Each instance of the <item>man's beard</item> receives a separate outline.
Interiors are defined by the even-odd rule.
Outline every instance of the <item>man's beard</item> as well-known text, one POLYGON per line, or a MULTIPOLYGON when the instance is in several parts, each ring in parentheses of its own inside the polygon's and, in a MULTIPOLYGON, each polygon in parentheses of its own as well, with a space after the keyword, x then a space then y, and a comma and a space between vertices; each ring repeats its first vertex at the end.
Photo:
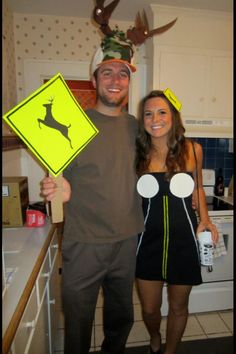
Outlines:
POLYGON ((98 95, 99 100, 106 106, 109 107, 118 107, 122 106, 122 104, 124 101, 126 97, 122 97, 118 100, 114 101, 109 100, 111 99, 107 99, 107 97, 103 95, 98 95))

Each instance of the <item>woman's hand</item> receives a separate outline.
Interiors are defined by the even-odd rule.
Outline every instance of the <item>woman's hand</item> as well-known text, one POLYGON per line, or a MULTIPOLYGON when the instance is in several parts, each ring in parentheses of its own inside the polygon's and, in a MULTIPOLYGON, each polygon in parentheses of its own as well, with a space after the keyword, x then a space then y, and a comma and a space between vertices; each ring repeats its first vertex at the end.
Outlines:
POLYGON ((209 221, 205 223, 201 222, 200 223, 197 228, 197 234, 201 232, 206 230, 206 229, 211 232, 211 235, 213 243, 216 244, 218 242, 219 238, 218 232, 216 226, 210 221, 209 221))
MULTIPOLYGON (((45 177, 41 182, 41 196, 45 198, 47 200, 45 201, 50 201, 54 198, 55 194, 58 189, 56 182, 56 179, 52 177, 45 177)), ((62 200, 63 202, 67 202, 70 198, 71 194, 71 188, 69 183, 63 176, 62 179, 62 200)))

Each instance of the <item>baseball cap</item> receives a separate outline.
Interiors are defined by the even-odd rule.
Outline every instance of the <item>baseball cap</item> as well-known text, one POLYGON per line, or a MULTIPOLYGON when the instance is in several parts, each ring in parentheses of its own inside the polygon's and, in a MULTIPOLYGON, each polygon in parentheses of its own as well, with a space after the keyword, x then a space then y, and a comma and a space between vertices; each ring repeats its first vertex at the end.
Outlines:
POLYGON ((91 64, 91 75, 104 63, 119 62, 125 64, 131 73, 134 73, 136 71, 136 67, 132 64, 132 60, 134 51, 133 50, 132 43, 129 39, 125 38, 125 33, 118 30, 114 30, 110 34, 105 36, 102 41, 100 46, 96 51, 93 57, 91 64))

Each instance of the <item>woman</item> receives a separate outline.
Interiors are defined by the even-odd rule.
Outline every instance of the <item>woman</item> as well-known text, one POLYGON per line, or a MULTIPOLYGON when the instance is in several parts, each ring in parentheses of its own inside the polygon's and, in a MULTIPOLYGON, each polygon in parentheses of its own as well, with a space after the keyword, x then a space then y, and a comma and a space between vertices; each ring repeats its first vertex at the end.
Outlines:
POLYGON ((169 309, 167 321, 165 354, 174 354, 181 339, 187 323, 189 296, 193 285, 197 285, 202 283, 198 246, 195 235, 206 229, 211 230, 213 242, 217 243, 218 235, 216 228, 209 219, 206 203, 204 190, 202 184, 202 164, 203 154, 201 145, 184 137, 185 128, 182 123, 180 113, 165 95, 163 91, 154 90, 141 101, 141 113, 139 123, 139 133, 137 139, 136 171, 139 177, 148 174, 155 178, 157 186, 155 195, 149 198, 143 197, 143 209, 145 220, 145 230, 139 237, 136 272, 137 285, 142 307, 143 319, 150 335, 150 341, 149 354, 161 353, 161 337, 160 333, 162 294, 164 282, 167 284, 169 309), (195 211, 192 207, 192 197, 200 217, 200 221, 198 225, 195 211), (176 176, 184 178, 184 189, 179 180, 176 183, 176 176), (184 195, 190 187, 190 195, 184 195), (193 187, 191 191, 191 180, 193 187))

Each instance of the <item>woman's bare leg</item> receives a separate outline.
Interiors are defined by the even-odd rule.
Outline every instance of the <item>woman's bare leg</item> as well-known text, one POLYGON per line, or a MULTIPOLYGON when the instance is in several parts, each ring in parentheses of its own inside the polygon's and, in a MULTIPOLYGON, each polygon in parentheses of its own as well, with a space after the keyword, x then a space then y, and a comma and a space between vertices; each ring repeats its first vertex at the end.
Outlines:
POLYGON ((160 311, 162 303, 162 293, 164 282, 160 281, 151 281, 147 280, 137 279, 137 287, 139 295, 142 308, 142 313, 144 322, 148 331, 150 335, 150 344, 154 353, 160 349, 161 342, 160 333, 161 315, 161 311, 160 311))
POLYGON ((189 297, 192 287, 187 285, 168 285, 168 298, 169 308, 167 321, 166 344, 164 354, 174 354, 176 350, 178 345, 180 342, 187 324, 188 314, 188 309, 189 297))

